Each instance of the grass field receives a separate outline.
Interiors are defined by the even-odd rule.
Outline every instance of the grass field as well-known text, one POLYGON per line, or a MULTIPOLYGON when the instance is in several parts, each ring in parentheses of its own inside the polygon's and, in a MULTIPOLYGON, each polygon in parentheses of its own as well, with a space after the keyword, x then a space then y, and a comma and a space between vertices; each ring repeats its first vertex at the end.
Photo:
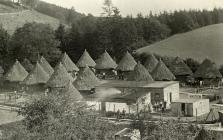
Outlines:
POLYGON ((172 56, 179 56, 183 58, 187 58, 190 57, 195 59, 199 61, 203 61, 203 59, 208 58, 214 61, 219 65, 223 64, 223 24, 214 24, 216 25, 212 25, 197 29, 186 33, 180 34, 175 35, 159 42, 153 44, 149 46, 137 50, 137 54, 147 53, 151 52, 156 53, 161 55, 172 56))

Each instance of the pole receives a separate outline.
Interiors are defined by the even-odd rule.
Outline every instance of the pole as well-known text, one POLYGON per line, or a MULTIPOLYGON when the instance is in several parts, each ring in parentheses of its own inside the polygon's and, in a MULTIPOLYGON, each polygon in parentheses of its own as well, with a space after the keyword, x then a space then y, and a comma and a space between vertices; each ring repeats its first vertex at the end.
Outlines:
POLYGON ((197 121, 197 107, 196 109, 196 123, 197 121))

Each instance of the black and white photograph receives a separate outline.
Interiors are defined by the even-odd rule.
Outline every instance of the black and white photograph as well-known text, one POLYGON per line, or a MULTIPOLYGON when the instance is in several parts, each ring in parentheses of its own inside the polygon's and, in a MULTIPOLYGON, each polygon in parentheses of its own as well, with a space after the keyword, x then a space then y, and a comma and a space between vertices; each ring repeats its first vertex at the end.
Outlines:
POLYGON ((0 140, 223 140, 223 0, 0 0, 0 140))

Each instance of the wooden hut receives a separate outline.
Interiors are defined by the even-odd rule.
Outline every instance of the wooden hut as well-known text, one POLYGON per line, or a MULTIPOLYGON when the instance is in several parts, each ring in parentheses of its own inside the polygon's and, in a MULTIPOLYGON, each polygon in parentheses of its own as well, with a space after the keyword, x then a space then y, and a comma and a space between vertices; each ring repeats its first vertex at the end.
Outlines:
POLYGON ((186 65, 182 59, 178 57, 176 57, 173 61, 169 68, 171 72, 175 75, 176 79, 177 80, 183 82, 188 82, 190 81, 187 81, 193 77, 193 73, 190 68, 186 65))
POLYGON ((205 59, 195 73, 194 76, 196 80, 201 82, 201 84, 208 85, 219 85, 221 81, 222 77, 221 73, 220 72, 215 63, 209 60, 210 59, 205 59))
POLYGON ((151 74, 152 72, 155 68, 159 62, 153 54, 149 54, 144 64, 145 67, 151 74))
POLYGON ((128 50, 121 60, 118 65, 116 69, 118 73, 119 77, 119 79, 125 80, 127 77, 134 69, 137 64, 137 63, 130 53, 129 54, 128 50))
POLYGON ((86 66, 86 65, 91 68, 95 68, 96 64, 95 62, 91 57, 87 51, 86 49, 80 58, 77 63, 77 66, 81 69, 85 68, 86 66))
POLYGON ((128 80, 133 81, 154 81, 152 77, 146 68, 139 62, 138 62, 134 69, 134 71, 130 73, 129 78, 128 76, 128 80))
POLYGON ((31 72, 32 71, 34 67, 32 63, 26 58, 21 62, 23 63, 21 63, 24 68, 25 68, 27 72, 31 72))
POLYGON ((49 75, 50 76, 53 74, 54 70, 51 66, 43 56, 41 56, 41 58, 39 60, 39 64, 41 65, 45 72, 47 72, 49 75))
POLYGON ((160 58, 159 62, 154 70, 153 69, 152 75, 153 79, 157 81, 172 81, 176 79, 172 72, 171 72, 163 62, 160 58))
POLYGON ((116 76, 116 73, 113 71, 116 69, 117 65, 116 63, 107 52, 106 50, 99 58, 99 59, 96 60, 96 64, 95 69, 96 67, 96 73, 100 76, 98 77, 102 77, 104 79, 108 79, 112 78, 116 76))
POLYGON ((67 54, 66 52, 65 52, 62 57, 60 62, 61 62, 66 69, 68 73, 73 73, 79 71, 79 69, 73 62, 67 54))

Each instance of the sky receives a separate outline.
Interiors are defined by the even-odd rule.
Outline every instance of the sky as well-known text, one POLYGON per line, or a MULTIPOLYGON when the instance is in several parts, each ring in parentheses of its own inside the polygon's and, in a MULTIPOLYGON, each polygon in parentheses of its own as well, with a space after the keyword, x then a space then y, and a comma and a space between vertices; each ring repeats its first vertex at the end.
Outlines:
MULTIPOLYGON (((172 11, 182 9, 207 9, 209 10, 214 8, 215 7, 220 8, 218 7, 223 7, 223 0, 112 0, 114 6, 118 7, 120 11, 123 16, 130 15, 136 16, 138 13, 142 13, 144 15, 149 15, 150 11, 154 13, 158 13, 165 10, 168 11, 172 11)), ((96 16, 99 16, 102 12, 102 8, 104 0, 42 0, 44 1, 58 5, 64 7, 69 8, 73 6, 77 12, 78 12, 86 14, 90 13, 96 16)))

